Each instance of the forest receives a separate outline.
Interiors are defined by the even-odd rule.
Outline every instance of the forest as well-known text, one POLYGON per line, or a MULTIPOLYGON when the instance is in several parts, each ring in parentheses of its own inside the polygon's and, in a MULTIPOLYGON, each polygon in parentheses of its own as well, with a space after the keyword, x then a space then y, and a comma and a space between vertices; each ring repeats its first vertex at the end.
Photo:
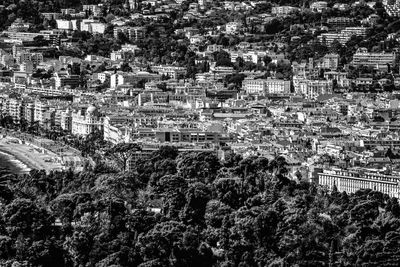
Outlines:
POLYGON ((152 153, 149 158, 136 158, 125 171, 105 171, 98 168, 88 168, 80 173, 69 171, 47 173, 34 169, 28 174, 22 175, 2 174, 0 182, 0 266, 7 266, 169 266, 396 266, 400 265, 400 207, 397 200, 381 193, 367 190, 349 194, 327 190, 300 177, 296 180, 287 179, 288 167, 284 157, 278 157, 272 160, 259 156, 244 158, 235 154, 229 154, 221 161, 213 152, 192 152, 178 153, 176 148, 165 146, 152 153))

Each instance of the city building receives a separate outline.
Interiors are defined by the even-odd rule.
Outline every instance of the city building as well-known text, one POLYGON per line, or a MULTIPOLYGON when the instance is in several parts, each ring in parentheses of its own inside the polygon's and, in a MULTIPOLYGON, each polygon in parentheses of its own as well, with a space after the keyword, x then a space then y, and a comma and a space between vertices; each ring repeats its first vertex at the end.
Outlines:
POLYGON ((353 56, 353 61, 350 63, 354 66, 365 66, 370 67, 381 70, 386 70, 391 67, 393 67, 395 62, 396 57, 396 53, 395 52, 389 53, 383 53, 385 52, 379 53, 370 52, 365 48, 359 48, 355 54, 353 56))
POLYGON ((338 68, 339 64, 339 55, 337 54, 326 54, 322 59, 321 61, 320 68, 326 69, 335 70, 338 68))
POLYGON ((55 87, 56 89, 61 88, 67 86, 74 88, 78 87, 80 83, 80 76, 78 75, 72 75, 68 73, 67 74, 63 74, 55 73, 54 75, 55 83, 55 87))
POLYGON ((240 31, 241 25, 240 23, 236 22, 230 22, 225 25, 226 29, 226 33, 229 34, 236 34, 240 31))
POLYGON ((351 170, 337 169, 331 168, 333 169, 324 170, 317 174, 317 183, 322 186, 326 186, 331 191, 335 186, 339 192, 354 193, 361 189, 370 189, 381 192, 388 195, 392 197, 400 198, 400 176, 386 175, 378 172, 365 169, 357 169, 351 170))
POLYGON ((145 28, 141 27, 134 27, 126 26, 122 26, 120 27, 115 27, 114 30, 114 37, 117 38, 118 38, 118 34, 121 33, 125 34, 127 38, 128 38, 131 40, 139 40, 145 37, 145 28))
POLYGON ((327 19, 327 23, 331 28, 340 29, 347 27, 353 26, 354 24, 354 20, 353 18, 345 17, 332 17, 327 19))
POLYGON ((103 119, 96 106, 91 105, 86 109, 80 109, 77 111, 72 113, 72 134, 80 136, 86 136, 97 131, 103 131, 103 119))
POLYGON ((277 7, 272 7, 271 14, 278 16, 286 16, 291 14, 292 13, 300 10, 299 8, 290 6, 275 6, 277 7))
POLYGON ((322 12, 328 8, 328 3, 324 1, 316 1, 318 2, 314 2, 310 5, 310 9, 313 11, 321 13, 322 12))

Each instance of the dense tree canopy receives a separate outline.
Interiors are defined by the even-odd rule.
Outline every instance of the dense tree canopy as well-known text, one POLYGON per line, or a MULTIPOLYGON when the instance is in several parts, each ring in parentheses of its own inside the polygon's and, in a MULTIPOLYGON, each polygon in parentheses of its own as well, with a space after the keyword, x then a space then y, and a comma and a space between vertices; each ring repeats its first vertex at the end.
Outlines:
MULTIPOLYGON (((213 152, 179 153, 176 148, 163 147, 146 159, 137 158, 129 171, 106 173, 98 168, 80 173, 70 171, 46 173, 42 171, 33 171, 16 179, 11 175, 3 175, 0 184, 1 195, 0 216, 0 262, 2 266, 28 263, 32 266, 286 266, 396 266, 400 264, 398 253, 400 249, 400 208, 398 200, 370 190, 359 191, 354 194, 339 193, 335 189, 331 192, 302 180, 298 182, 287 179, 288 168, 284 156, 271 160, 256 156, 243 159, 240 155, 231 155, 221 162, 213 152)), ((136 151, 136 147, 112 147, 121 158, 129 155, 129 150, 136 151)))

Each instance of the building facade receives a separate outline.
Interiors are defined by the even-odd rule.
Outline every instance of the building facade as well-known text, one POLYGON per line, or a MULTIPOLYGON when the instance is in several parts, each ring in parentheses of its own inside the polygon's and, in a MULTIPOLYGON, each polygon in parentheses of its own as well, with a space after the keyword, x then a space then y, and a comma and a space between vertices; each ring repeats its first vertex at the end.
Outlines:
POLYGON ((72 134, 82 136, 86 136, 97 131, 102 131, 103 129, 103 121, 101 116, 98 110, 94 105, 88 107, 85 112, 83 109, 82 109, 77 112, 72 113, 72 134))
POLYGON ((400 198, 400 176, 386 175, 376 172, 370 172, 367 170, 352 170, 332 169, 330 170, 324 170, 320 173, 317 174, 317 183, 320 185, 325 186, 329 189, 332 190, 335 185, 337 190, 341 192, 353 193, 361 189, 370 189, 381 192, 387 194, 391 197, 400 198))

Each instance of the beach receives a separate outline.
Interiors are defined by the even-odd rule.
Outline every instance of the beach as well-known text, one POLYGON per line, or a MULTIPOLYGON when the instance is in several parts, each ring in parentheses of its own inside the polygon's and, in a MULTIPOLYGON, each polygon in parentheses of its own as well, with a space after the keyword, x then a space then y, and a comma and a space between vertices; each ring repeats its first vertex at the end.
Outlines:
POLYGON ((31 144, 22 142, 20 139, 13 137, 5 136, 7 137, 0 137, 0 153, 3 155, 7 155, 12 163, 18 166, 22 173, 26 173, 33 169, 45 170, 46 172, 50 172, 52 170, 62 170, 63 167, 58 158, 57 155, 49 151, 31 144))

